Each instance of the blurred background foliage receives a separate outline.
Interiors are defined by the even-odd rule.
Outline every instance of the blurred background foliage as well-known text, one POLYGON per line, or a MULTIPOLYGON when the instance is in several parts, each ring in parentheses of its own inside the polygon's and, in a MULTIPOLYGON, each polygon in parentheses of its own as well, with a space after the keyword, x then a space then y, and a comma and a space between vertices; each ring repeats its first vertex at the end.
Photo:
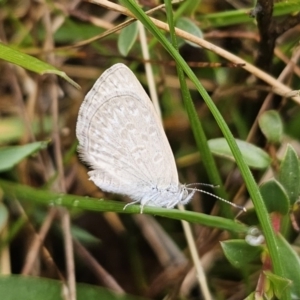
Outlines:
MULTIPOLYGON (((238 210, 207 195, 197 193, 185 211, 148 208, 140 215, 138 206, 129 207, 124 215, 122 197, 103 193, 88 180, 87 169, 77 157, 75 130, 78 109, 85 95, 103 71, 119 61, 132 69, 147 91, 149 86, 144 69, 145 62, 151 63, 166 132, 176 159, 180 182, 221 184, 211 181, 203 162, 206 158, 199 152, 182 97, 174 60, 159 42, 147 31, 147 46, 151 58, 146 60, 141 51, 141 41, 137 24, 119 25, 128 20, 121 9, 127 0, 113 8, 114 1, 16 1, 0 1, 0 186, 1 190, 0 217, 1 250, 0 265, 0 295, 6 295, 5 299, 75 299, 74 281, 76 277, 77 299, 211 299, 300 299, 299 226, 299 210, 298 205, 300 173, 299 165, 300 113, 299 107, 300 71, 298 66, 300 19, 300 1, 228 0, 189 0, 173 3, 173 18, 177 27, 211 44, 210 48, 196 44, 182 36, 178 40, 180 54, 191 68, 217 107, 237 141, 244 159, 260 188, 268 213, 264 217, 271 221, 283 270, 279 277, 274 271, 261 228, 239 169, 217 123, 192 82, 186 79, 194 106, 208 140, 208 145, 218 169, 226 199, 247 208, 247 212, 234 219, 238 210), (210 294, 206 294, 199 285, 182 226, 178 219, 191 222, 197 251, 200 256, 210 294), (232 59, 215 50, 213 45, 233 54, 245 63, 232 59), (253 65, 263 73, 250 70, 247 65, 253 65), (274 77, 274 84, 270 85, 266 74, 274 77), (87 195, 96 199, 85 199, 87 195)), ((167 23, 165 8, 160 0, 138 1, 144 11, 154 9, 150 16, 167 23)), ((219 194, 221 190, 208 188, 208 191, 219 194)), ((170 40, 170 33, 161 32, 170 40)))

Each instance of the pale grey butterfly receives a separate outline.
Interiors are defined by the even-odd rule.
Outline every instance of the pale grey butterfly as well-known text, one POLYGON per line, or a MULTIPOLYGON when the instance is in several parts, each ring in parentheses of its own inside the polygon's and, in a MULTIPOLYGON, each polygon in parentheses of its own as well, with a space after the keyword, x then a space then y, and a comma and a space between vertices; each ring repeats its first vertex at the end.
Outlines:
POLYGON ((150 206, 172 208, 178 204, 187 204, 197 190, 225 201, 230 202, 208 192, 189 187, 179 182, 175 160, 160 120, 155 111, 152 103, 139 81, 130 69, 123 64, 119 63, 106 70, 99 78, 86 96, 80 108, 76 128, 76 134, 79 141, 78 151, 80 156, 93 170, 88 173, 90 179, 103 191, 129 196, 134 201, 124 206, 136 203, 141 203, 141 214, 145 205, 150 206))
POLYGON ((76 134, 79 141, 78 151, 82 160, 88 164, 93 170, 87 173, 91 179, 101 190, 129 196, 134 202, 129 204, 141 203, 141 213, 144 205, 151 206, 171 208, 178 204, 188 204, 196 191, 180 183, 178 179, 178 175, 173 154, 161 123, 148 96, 138 80, 131 70, 123 64, 119 63, 114 65, 103 73, 86 96, 80 108, 76 128, 76 134))

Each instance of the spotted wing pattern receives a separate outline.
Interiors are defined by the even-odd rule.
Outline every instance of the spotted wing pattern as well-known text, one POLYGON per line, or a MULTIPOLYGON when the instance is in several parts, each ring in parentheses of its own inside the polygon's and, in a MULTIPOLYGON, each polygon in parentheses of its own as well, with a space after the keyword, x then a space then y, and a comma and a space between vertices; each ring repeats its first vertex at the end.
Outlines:
POLYGON ((177 172, 174 158, 163 128, 152 103, 138 80, 130 69, 122 64, 116 64, 103 73, 86 96, 80 108, 76 129, 76 134, 79 141, 78 151, 81 157, 93 170, 89 172, 90 178, 99 187, 105 191, 127 195, 137 202, 146 197, 151 198, 153 191, 168 189, 170 186, 175 187, 179 185, 177 172))

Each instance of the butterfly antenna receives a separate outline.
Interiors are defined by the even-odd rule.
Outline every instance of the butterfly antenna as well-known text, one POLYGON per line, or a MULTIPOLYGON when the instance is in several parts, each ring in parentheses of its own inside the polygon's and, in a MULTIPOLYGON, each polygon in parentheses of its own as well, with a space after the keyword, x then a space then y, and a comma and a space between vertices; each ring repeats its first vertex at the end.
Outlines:
POLYGON ((205 183, 192 183, 190 184, 186 184, 186 187, 199 185, 206 186, 213 188, 219 188, 220 186, 221 185, 216 185, 205 183))
MULTIPOLYGON (((197 191, 211 196, 228 204, 245 212, 247 211, 245 207, 238 205, 229 201, 225 199, 215 195, 211 193, 204 190, 193 188, 187 188, 187 190, 197 191)), ((210 185, 208 184, 203 184, 206 185, 210 185)))

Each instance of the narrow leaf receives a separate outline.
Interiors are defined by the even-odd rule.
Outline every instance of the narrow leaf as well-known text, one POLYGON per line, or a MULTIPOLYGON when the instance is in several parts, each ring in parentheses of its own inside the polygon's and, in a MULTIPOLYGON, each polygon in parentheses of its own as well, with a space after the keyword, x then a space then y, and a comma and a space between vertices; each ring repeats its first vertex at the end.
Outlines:
POLYGON ((51 65, 40 60, 34 57, 21 52, 4 44, 0 43, 0 58, 6 61, 42 75, 47 73, 51 74, 55 74, 63 78, 75 87, 80 89, 80 86, 69 77, 67 76, 65 72, 59 70, 51 65))
POLYGON ((35 142, 33 143, 21 146, 14 146, 10 147, 0 148, 0 172, 6 171, 12 168, 26 157, 32 154, 41 149, 45 148, 47 144, 46 142, 35 142))

